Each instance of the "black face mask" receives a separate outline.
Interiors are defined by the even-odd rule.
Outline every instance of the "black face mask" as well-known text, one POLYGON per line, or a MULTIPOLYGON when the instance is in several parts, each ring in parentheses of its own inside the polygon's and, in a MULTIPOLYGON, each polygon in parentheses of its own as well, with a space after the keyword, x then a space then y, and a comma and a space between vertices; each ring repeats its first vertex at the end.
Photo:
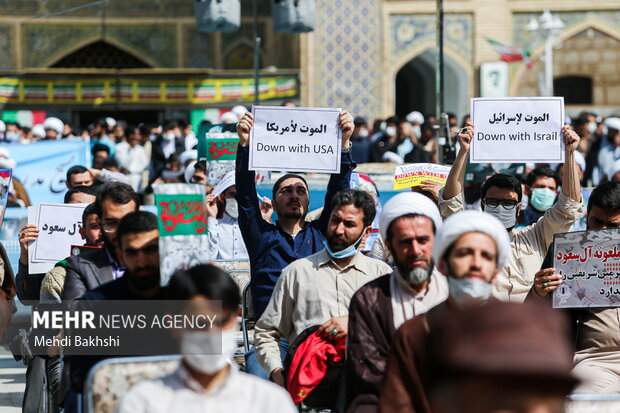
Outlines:
POLYGON ((465 203, 468 204, 472 204, 481 199, 481 187, 479 186, 471 186, 469 187, 465 187, 464 189, 464 193, 465 203))

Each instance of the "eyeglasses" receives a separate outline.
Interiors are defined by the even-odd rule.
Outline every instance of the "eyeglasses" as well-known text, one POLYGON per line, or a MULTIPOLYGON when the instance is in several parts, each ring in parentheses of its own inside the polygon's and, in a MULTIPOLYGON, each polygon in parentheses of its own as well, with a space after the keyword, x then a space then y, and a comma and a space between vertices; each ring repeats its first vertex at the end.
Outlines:
POLYGON ((511 210, 515 208, 519 203, 519 202, 513 199, 506 199, 488 198, 484 198, 483 201, 484 205, 490 208, 497 208, 500 204, 504 209, 508 210, 511 210))

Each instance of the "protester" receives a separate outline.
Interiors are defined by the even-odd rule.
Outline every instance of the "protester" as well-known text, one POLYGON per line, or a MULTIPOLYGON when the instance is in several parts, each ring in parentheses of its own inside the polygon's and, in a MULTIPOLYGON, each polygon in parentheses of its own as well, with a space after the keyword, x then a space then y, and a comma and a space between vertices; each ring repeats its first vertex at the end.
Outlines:
POLYGON ((127 140, 116 145, 116 157, 123 172, 129 175, 129 183, 136 192, 142 191, 142 174, 149 166, 149 161, 143 147, 139 144, 140 138, 140 130, 131 124, 127 129, 128 133, 127 140))
POLYGON ((89 186, 93 184, 93 178, 91 174, 88 169, 80 165, 76 165, 68 169, 66 176, 66 186, 70 189, 75 186, 89 186))
POLYGON ((55 117, 50 117, 44 120, 43 126, 45 130, 46 135, 45 136, 45 140, 54 140, 59 139, 62 135, 64 128, 64 123, 59 119, 55 117))
MULTIPOLYGON (((576 308, 566 312, 573 324, 575 331, 575 341, 574 374, 581 379, 581 383, 574 392, 579 393, 620 393, 620 360, 618 351, 620 347, 620 308, 592 307, 588 308, 576 308)), ((587 213, 587 229, 620 228, 620 182, 608 182, 600 185, 593 190, 588 203, 587 213)), ((527 297, 528 301, 551 303, 552 294, 562 282, 562 276, 553 268, 554 256, 554 248, 552 243, 539 271, 535 275, 534 284, 527 297)))
POLYGON ((355 127, 351 139, 352 147, 351 152, 351 156, 354 161, 361 164, 369 162, 372 143, 369 137, 369 133, 368 124, 365 118, 361 117, 356 117, 354 120, 354 125, 355 127))
POLYGON ((403 323, 395 334, 389 356, 382 386, 379 407, 382 412, 430 412, 428 401, 428 376, 432 373, 425 357, 432 351, 427 347, 428 325, 440 316, 447 317, 460 311, 462 307, 469 305, 480 305, 491 297, 492 283, 509 256, 510 244, 508 235, 501 223, 495 218, 482 212, 474 211, 466 211, 450 216, 438 231, 433 248, 433 258, 438 268, 448 279, 449 298, 423 314, 403 323))
POLYGON ((180 335, 181 349, 183 360, 176 371, 171 374, 158 379, 141 382, 134 387, 125 395, 117 409, 118 413, 149 413, 168 412, 181 410, 188 413, 201 413, 207 410, 215 412, 275 412, 292 413, 297 411, 285 391, 275 385, 239 371, 229 360, 236 350, 235 334, 238 329, 237 317, 240 300, 239 288, 229 275, 215 266, 200 265, 186 270, 179 270, 172 276, 167 291, 166 298, 192 304, 185 307, 179 313, 193 315, 213 312, 209 306, 209 300, 215 300, 221 303, 222 313, 221 322, 218 326, 206 331, 198 330, 181 330, 180 335))
MULTIPOLYGON (((500 272, 494 286, 494 296, 500 300, 522 302, 533 284, 533 276, 540 266, 555 233, 566 232, 581 215, 583 210, 583 205, 574 153, 579 141, 579 136, 567 126, 562 129, 565 143, 565 162, 563 170, 562 189, 558 196, 558 201, 548 210, 538 222, 518 232, 514 230, 521 210, 522 192, 521 184, 514 176, 505 174, 496 174, 487 179, 481 189, 481 205, 485 213, 489 213, 499 219, 511 236, 511 254, 507 264, 500 272)), ((465 170, 471 141, 474 135, 474 126, 471 122, 457 134, 460 148, 455 162, 450 171, 444 190, 441 194, 440 205, 442 216, 446 217, 454 213, 464 210, 463 190, 465 170)))
MULTIPOLYGON (((429 400, 428 409, 415 412, 452 413, 507 412, 538 413, 559 413, 565 411, 566 396, 570 394, 577 381, 571 373, 570 346, 567 339, 568 330, 565 320, 541 306, 494 302, 484 306, 472 306, 451 314, 439 315, 434 319, 429 319, 429 335, 426 347, 425 363, 428 376, 423 378, 429 400)), ((412 360, 407 358, 406 365, 412 365, 412 360)), ((397 412, 408 412, 406 408, 397 412)))
POLYGON ((234 179, 235 171, 230 171, 223 177, 221 182, 228 182, 231 184, 227 188, 217 187, 221 193, 207 195, 206 209, 208 217, 209 255, 212 259, 235 260, 243 260, 248 259, 248 253, 241 234, 238 221, 239 215, 237 201, 235 198, 236 188, 234 179))
POLYGON ((340 174, 334 174, 330 179, 324 204, 326 206, 318 220, 307 223, 304 219, 309 206, 308 187, 304 178, 294 174, 286 174, 277 180, 273 188, 273 207, 279 218, 275 225, 262 220, 255 184, 255 173, 248 170, 248 163, 250 131, 253 125, 253 116, 248 112, 238 123, 239 146, 236 161, 236 175, 235 180, 237 188, 236 197, 239 209, 239 224, 250 259, 252 271, 250 286, 255 314, 258 319, 267 305, 273 289, 282 269, 295 260, 315 253, 323 248, 324 235, 331 212, 331 201, 336 192, 349 187, 351 169, 355 166, 350 157, 350 139, 353 129, 353 124, 347 112, 342 112, 339 120, 342 133, 342 152, 340 174))
POLYGON ((98 191, 95 203, 98 216, 99 216, 102 230, 103 248, 68 258, 67 269, 67 274, 64 286, 63 299, 68 300, 80 298, 83 294, 107 282, 120 278, 125 273, 125 268, 121 265, 117 251, 118 243, 116 232, 120 221, 125 215, 138 210, 139 204, 138 196, 129 185, 118 182, 111 182, 102 186, 98 191))
POLYGON ((448 292, 446 278, 435 269, 432 259, 432 253, 436 231, 441 228, 442 224, 438 209, 428 198, 416 193, 400 193, 391 198, 384 206, 379 221, 380 231, 396 267, 390 274, 378 278, 362 287, 352 298, 349 313, 347 356, 347 393, 349 412, 376 411, 379 397, 380 384, 385 370, 391 342, 395 332, 403 322, 425 312, 446 299, 448 292))
MULTIPOLYGON (((59 262, 50 270, 46 274, 41 283, 40 298, 40 303, 53 302, 60 303, 63 295, 66 274, 67 258, 59 262)), ((91 202, 84 210, 82 214, 82 225, 79 230, 80 236, 85 242, 84 246, 95 247, 99 247, 103 246, 103 241, 101 238, 101 228, 95 204, 91 202)))
POLYGON ((185 150, 185 144, 179 133, 177 137, 177 127, 176 123, 169 121, 163 125, 163 131, 152 143, 152 149, 151 160, 152 174, 150 178, 151 183, 157 178, 162 176, 162 174, 173 155, 180 156, 185 150))
POLYGON ((526 182, 526 191, 523 195, 527 195, 529 201, 527 208, 523 208, 523 225, 528 226, 538 221, 544 214, 548 210, 555 204, 558 192, 559 179, 555 171, 548 167, 540 167, 533 170, 527 175, 526 182))
POLYGON ((614 164, 620 157, 620 118, 616 117, 610 117, 605 119, 604 124, 607 128, 607 135, 601 137, 601 143, 598 155, 597 163, 599 175, 602 182, 603 178, 610 179, 613 171, 612 169, 614 164))
MULTIPOLYGON (((160 283, 159 244, 159 234, 157 218, 154 214, 143 211, 136 211, 129 213, 122 218, 115 228, 120 256, 125 265, 124 275, 101 285, 84 294, 81 301, 163 299, 160 283)), ((75 393, 82 393, 90 367, 106 357, 100 356, 74 356, 70 357, 71 390, 75 393)), ((102 215, 104 223, 106 215, 102 215)))

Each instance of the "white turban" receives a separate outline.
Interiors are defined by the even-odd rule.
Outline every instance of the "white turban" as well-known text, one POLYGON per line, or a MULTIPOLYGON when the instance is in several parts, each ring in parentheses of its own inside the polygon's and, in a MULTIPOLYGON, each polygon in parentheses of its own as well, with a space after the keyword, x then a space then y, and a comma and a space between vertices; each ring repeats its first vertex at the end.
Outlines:
POLYGON ((10 153, 9 152, 6 148, 2 147, 0 147, 0 168, 3 169, 15 169, 16 167, 16 161, 10 157, 10 153))
POLYGON ((610 117, 605 119, 604 124, 606 126, 609 128, 614 129, 620 131, 620 118, 616 117, 610 117))
POLYGON ((386 240, 388 227, 395 219, 408 214, 418 214, 426 216, 432 220, 437 231, 441 228, 442 224, 441 216, 437 207, 431 200, 422 194, 411 192, 401 192, 389 199, 383 207, 381 213, 379 221, 379 226, 381 237, 386 240))
POLYGON ((40 138, 45 138, 46 135, 45 130, 45 129, 42 124, 38 124, 33 126, 32 130, 31 130, 33 135, 40 138))
POLYGON ((497 262, 498 268, 503 268, 508 259, 511 247, 508 233, 499 220, 487 213, 473 210, 468 210, 452 215, 446 219, 443 226, 436 234, 433 249, 433 260, 438 263, 450 246, 461 236, 469 232, 480 232, 489 236, 495 241, 497 249, 497 262))
POLYGON ((237 105, 231 109, 231 112, 237 115, 239 121, 244 115, 245 115, 247 111, 246 107, 241 105, 237 105))
POLYGON ((185 164, 189 161, 192 160, 197 160, 197 156, 198 156, 197 150, 187 150, 180 154, 179 159, 180 163, 185 164))
POLYGON ((55 130, 60 136, 63 132, 64 126, 64 123, 59 119, 55 117, 50 117, 46 119, 45 120, 43 124, 44 129, 50 129, 55 130))
POLYGON ((185 169, 184 174, 185 182, 188 183, 192 183, 191 180, 192 176, 193 176, 195 171, 195 167, 196 161, 192 161, 185 169))
POLYGON ((421 112, 416 111, 412 111, 414 112, 410 112, 406 117, 406 120, 411 123, 417 123, 421 124, 424 123, 424 117, 421 112))
POLYGON ((239 119, 236 114, 235 114, 232 112, 226 112, 222 114, 220 120, 221 123, 236 123, 240 120, 239 119))

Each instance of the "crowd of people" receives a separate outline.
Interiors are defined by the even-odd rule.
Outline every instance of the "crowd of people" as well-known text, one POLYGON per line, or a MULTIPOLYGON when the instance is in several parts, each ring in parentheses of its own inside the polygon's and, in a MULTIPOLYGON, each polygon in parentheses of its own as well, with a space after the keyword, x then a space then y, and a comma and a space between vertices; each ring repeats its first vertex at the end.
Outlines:
MULTIPOLYGON (((342 138, 340 173, 330 176, 322 210, 309 212, 310 189, 303 174, 285 173, 274 182, 271 199, 258 197, 254 171, 249 170, 249 147, 254 120, 252 114, 239 107, 223 116, 235 125, 239 140, 234 171, 230 171, 224 188, 208 181, 205 161, 198 161, 191 127, 172 121, 160 127, 133 126, 106 120, 86 129, 93 150, 93 166, 73 166, 67 174, 65 203, 87 203, 80 233, 87 246, 100 247, 62 261, 44 275, 28 271, 28 247, 39 235, 38 227, 29 224, 19 231, 21 254, 13 288, 22 303, 37 306, 69 300, 220 300, 224 321, 208 331, 188 330, 180 334, 181 365, 172 375, 140 383, 129 391, 119 405, 119 412, 210 411, 295 411, 295 405, 338 412, 489 412, 493 411, 560 412, 569 393, 620 393, 620 313, 617 307, 582 308, 571 312, 551 308, 551 295, 563 281, 553 266, 553 235, 578 229, 619 228, 620 222, 620 118, 601 119, 585 112, 562 129, 566 161, 563 165, 471 166, 467 163, 475 125, 465 118, 460 126, 453 115, 449 121, 459 148, 445 186, 432 191, 419 187, 395 195, 382 206, 375 186, 364 184, 354 170, 358 164, 371 161, 400 163, 437 162, 434 118, 414 111, 404 119, 390 118, 372 125, 343 111, 339 120, 342 138), (240 290, 228 274, 211 263, 177 271, 166 286, 160 286, 159 228, 156 215, 138 209, 148 201, 151 185, 166 182, 185 182, 205 185, 209 245, 205 260, 250 260, 250 296, 255 320, 253 347, 244 356, 242 373, 229 361, 238 349, 240 290), (585 211, 581 185, 594 185, 587 206, 585 223, 578 224, 585 211)), ((62 356, 59 348, 50 348, 45 356, 29 357, 24 412, 38 412, 45 400, 50 411, 75 412, 89 371, 102 357, 62 356)), ((17 139, 7 124, 4 140, 29 141, 25 134, 17 139)), ((55 139, 68 133, 57 128, 46 138, 55 139)))

